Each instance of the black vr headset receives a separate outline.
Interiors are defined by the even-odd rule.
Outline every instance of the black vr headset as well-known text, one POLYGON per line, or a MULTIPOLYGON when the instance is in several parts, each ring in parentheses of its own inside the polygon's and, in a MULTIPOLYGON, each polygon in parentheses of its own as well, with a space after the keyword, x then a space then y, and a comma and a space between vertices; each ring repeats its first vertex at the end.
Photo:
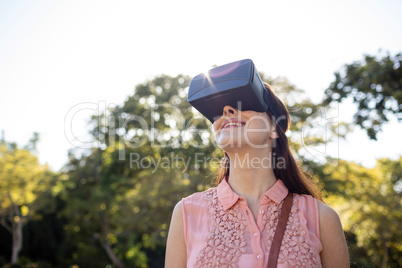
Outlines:
POLYGON ((246 59, 219 66, 208 71, 208 74, 200 74, 194 77, 189 85, 188 98, 189 103, 208 119, 212 124, 217 118, 222 117, 223 109, 227 104, 241 111, 250 110, 261 112, 265 112, 270 110, 278 122, 277 122, 284 132, 286 131, 285 120, 280 120, 280 114, 271 107, 273 107, 272 98, 266 89, 251 59, 246 59))

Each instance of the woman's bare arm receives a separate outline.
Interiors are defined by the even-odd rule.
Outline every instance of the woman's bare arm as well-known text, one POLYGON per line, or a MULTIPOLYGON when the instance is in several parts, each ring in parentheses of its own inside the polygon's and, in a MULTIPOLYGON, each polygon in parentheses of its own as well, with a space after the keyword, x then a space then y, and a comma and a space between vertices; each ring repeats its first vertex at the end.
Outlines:
POLYGON ((167 241, 166 251, 165 268, 177 268, 186 267, 187 258, 186 253, 186 248, 184 234, 183 216, 182 209, 182 205, 180 200, 174 208, 168 236, 167 241))
POLYGON ((327 268, 337 268, 350 267, 348 249, 342 226, 341 222, 338 215, 332 208, 321 202, 318 202, 319 208, 320 234, 320 238, 323 248, 320 254, 321 257, 322 267, 327 268))

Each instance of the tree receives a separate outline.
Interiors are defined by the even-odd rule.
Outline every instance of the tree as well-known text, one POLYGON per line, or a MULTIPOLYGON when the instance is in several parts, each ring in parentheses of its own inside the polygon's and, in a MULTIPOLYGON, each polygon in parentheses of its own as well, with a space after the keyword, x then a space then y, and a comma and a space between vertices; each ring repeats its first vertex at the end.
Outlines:
MULTIPOLYGON (((22 248, 23 236, 22 230, 25 223, 34 215, 36 210, 42 207, 43 204, 41 198, 48 187, 51 181, 52 176, 47 165, 40 165, 37 157, 28 150, 24 149, 19 149, 17 145, 13 143, 6 143, 4 140, 0 145, 0 224, 4 226, 12 235, 12 249, 11 262, 14 263, 17 261, 19 252, 22 248)), ((33 141, 38 141, 38 134, 35 132, 33 141)))
POLYGON ((357 111, 354 115, 354 123, 366 130, 369 138, 376 140, 377 133, 381 130, 381 126, 388 121, 393 115, 400 121, 402 119, 402 57, 401 52, 391 57, 388 52, 385 57, 365 55, 363 60, 354 62, 350 64, 346 64, 343 70, 335 73, 335 79, 326 90, 323 105, 327 105, 333 102, 340 102, 349 97, 358 105, 357 111))
POLYGON ((340 139, 345 138, 347 134, 351 131, 351 124, 342 121, 338 121, 336 117, 332 118, 332 109, 327 105, 313 103, 306 95, 304 90, 299 88, 285 77, 277 77, 273 78, 260 73, 261 78, 268 83, 273 86, 276 95, 284 102, 288 109, 291 123, 290 128, 287 134, 290 146, 301 166, 303 163, 315 165, 320 163, 336 162, 336 159, 331 158, 327 158, 327 153, 326 146, 331 142, 336 142, 340 139))
POLYGON ((346 232, 352 261, 357 262, 365 267, 401 267, 402 263, 400 257, 402 253, 402 231, 400 227, 402 220, 402 157, 396 160, 386 159, 377 159, 377 165, 373 168, 366 168, 354 163, 341 160, 337 166, 323 165, 319 176, 323 181, 330 182, 330 185, 326 202, 338 211, 342 220, 344 229, 346 232))

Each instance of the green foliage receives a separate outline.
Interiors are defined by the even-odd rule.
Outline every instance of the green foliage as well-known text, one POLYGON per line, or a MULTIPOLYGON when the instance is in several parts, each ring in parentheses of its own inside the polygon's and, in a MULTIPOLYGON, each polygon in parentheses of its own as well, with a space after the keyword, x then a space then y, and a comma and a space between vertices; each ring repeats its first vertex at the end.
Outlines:
POLYGON ((21 251, 21 255, 36 261, 38 266, 40 266, 38 260, 45 260, 53 265, 59 262, 62 257, 65 253, 63 247, 61 247, 65 241, 63 225, 67 220, 57 217, 57 211, 62 211, 64 204, 57 195, 55 198, 46 200, 55 208, 51 212, 47 209, 43 209, 36 211, 35 216, 24 226, 23 233, 23 243, 24 247, 21 251))
POLYGON ((390 56, 389 52, 385 57, 365 55, 363 60, 344 65, 344 70, 335 73, 335 79, 330 86, 325 92, 325 98, 322 105, 327 105, 333 102, 342 102, 343 99, 351 97, 358 106, 357 111, 354 115, 354 123, 367 131, 367 135, 372 139, 376 140, 376 135, 381 130, 381 126, 389 120, 391 116, 395 116, 402 121, 402 55, 399 53, 394 56, 390 56))
POLYGON ((291 123, 290 128, 287 134, 290 146, 296 159, 301 163, 305 162, 314 165, 319 161, 328 163, 333 161, 330 159, 320 159, 308 153, 303 152, 302 148, 307 147, 310 149, 320 151, 319 147, 333 141, 344 138, 351 130, 350 124, 342 121, 335 121, 331 119, 333 111, 330 107, 321 103, 315 104, 306 96, 305 91, 299 88, 288 80, 286 77, 279 77, 273 78, 260 73, 261 79, 272 86, 276 95, 282 100, 288 109, 291 123))
POLYGON ((369 169, 358 165, 354 163, 341 160, 337 166, 325 165, 321 167, 320 179, 331 182, 326 202, 339 212, 348 238, 352 260, 366 267, 400 267, 402 263, 400 257, 402 253, 402 231, 399 226, 402 221, 402 176, 402 156, 398 160, 378 159, 375 168, 369 169))
MULTIPOLYGON (((47 165, 40 165, 36 156, 32 152, 27 149, 19 149, 16 144, 3 141, 0 144, 0 224, 6 228, 11 233, 13 238, 13 242, 11 262, 15 263, 19 253, 22 248, 23 228, 27 221, 33 217, 38 209, 43 209, 52 206, 46 201, 48 197, 47 189, 53 184, 54 175, 49 169, 47 165)), ((33 149, 35 144, 39 138, 36 132, 33 139, 31 141, 33 149)))

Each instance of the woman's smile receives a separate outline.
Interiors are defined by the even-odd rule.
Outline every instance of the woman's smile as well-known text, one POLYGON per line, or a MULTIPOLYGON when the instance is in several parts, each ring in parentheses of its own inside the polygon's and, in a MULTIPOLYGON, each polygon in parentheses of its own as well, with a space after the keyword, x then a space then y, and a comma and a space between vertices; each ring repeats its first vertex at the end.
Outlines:
POLYGON ((222 131, 232 128, 234 128, 243 127, 244 125, 237 123, 231 123, 227 124, 223 129, 222 127, 222 131))
POLYGON ((225 120, 222 125, 222 130, 230 128, 241 127, 245 125, 245 122, 237 120, 238 119, 232 119, 234 120, 230 119, 232 120, 225 120))

